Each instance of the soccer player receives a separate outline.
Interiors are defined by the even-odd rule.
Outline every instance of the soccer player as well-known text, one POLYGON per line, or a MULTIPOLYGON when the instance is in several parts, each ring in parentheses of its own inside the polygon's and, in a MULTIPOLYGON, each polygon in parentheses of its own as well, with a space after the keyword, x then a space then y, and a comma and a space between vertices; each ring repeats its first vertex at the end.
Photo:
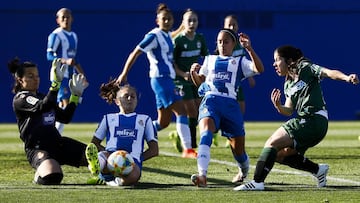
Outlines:
POLYGON ((27 159, 32 167, 36 170, 34 180, 35 183, 43 185, 56 185, 60 184, 63 178, 63 173, 61 167, 64 164, 77 167, 87 165, 85 154, 86 145, 70 138, 61 136, 55 127, 55 121, 60 121, 64 123, 70 122, 75 111, 76 107, 83 92, 87 85, 86 81, 83 75, 73 75, 69 88, 71 92, 70 101, 69 105, 64 109, 58 107, 56 100, 58 91, 60 87, 66 67, 62 66, 59 58, 54 60, 50 71, 52 82, 49 92, 46 95, 38 92, 40 81, 38 69, 36 64, 29 62, 20 62, 17 58, 8 63, 9 71, 13 74, 15 83, 13 90, 14 95, 13 102, 13 107, 16 117, 21 140, 24 142, 24 147, 27 159))
MULTIPOLYGON (((85 75, 83 70, 79 62, 77 56, 78 38, 75 32, 72 31, 73 16, 71 10, 67 8, 62 8, 56 12, 56 21, 59 27, 54 30, 48 37, 47 48, 47 57, 48 61, 52 62, 56 58, 60 58, 62 63, 67 65, 68 67, 64 77, 64 82, 61 86, 58 95, 58 103, 61 108, 65 108, 69 102, 70 92, 67 85, 69 80, 75 72, 85 75)), ((61 134, 64 128, 64 124, 60 122, 56 122, 56 127, 61 134)))
POLYGON ((170 124, 173 112, 176 116, 176 129, 181 139, 184 150, 181 157, 188 158, 196 158, 197 154, 191 145, 191 137, 185 108, 181 96, 175 93, 175 86, 173 80, 175 77, 175 71, 173 63, 173 45, 171 36, 169 32, 173 25, 173 15, 169 8, 164 4, 159 4, 157 11, 156 21, 158 26, 145 35, 144 39, 142 40, 130 54, 121 73, 118 77, 117 81, 119 84, 126 83, 128 73, 138 57, 144 52, 146 53, 150 64, 150 80, 152 89, 155 94, 158 117, 153 123, 157 131, 159 131, 165 128, 170 124))
POLYGON ((285 77, 284 94, 286 99, 284 104, 281 104, 281 90, 274 88, 271 93, 271 100, 276 110, 281 114, 287 116, 291 116, 296 110, 297 116, 289 120, 275 131, 267 140, 257 162, 253 181, 234 188, 234 190, 264 190, 264 183, 265 179, 271 170, 275 162, 289 166, 293 168, 309 172, 316 178, 318 187, 325 187, 327 180, 326 178, 329 167, 327 164, 316 164, 304 156, 305 152, 311 147, 315 146, 325 137, 328 127, 328 114, 320 85, 320 81, 324 78, 329 78, 335 80, 340 80, 357 85, 359 81, 357 74, 352 74, 346 75, 339 71, 326 68, 313 63, 309 59, 305 58, 301 50, 293 46, 285 45, 277 48, 274 52, 274 63, 275 71, 280 77, 285 77))
POLYGON ((251 61, 244 56, 232 56, 234 48, 238 42, 238 35, 232 30, 223 28, 219 32, 217 38, 217 48, 220 55, 212 55, 206 56, 203 65, 196 63, 192 65, 190 72, 193 81, 199 88, 200 93, 204 95, 199 108, 199 118, 200 140, 197 162, 198 170, 198 174, 192 175, 191 179, 194 184, 200 187, 207 187, 207 172, 210 159, 210 149, 212 142, 213 134, 220 129, 223 136, 227 137, 230 141, 230 145, 234 158, 241 169, 237 175, 243 178, 246 178, 249 168, 249 159, 245 149, 245 134, 243 118, 240 108, 236 99, 237 94, 236 91, 242 79, 258 74, 264 71, 263 65, 260 59, 252 47, 250 39, 246 34, 240 32, 239 39, 241 44, 249 54, 251 61))
POLYGON ((191 9, 187 9, 183 15, 182 25, 184 30, 174 38, 174 61, 177 75, 174 82, 183 100, 187 114, 189 122, 189 126, 191 134, 191 138, 192 148, 197 148, 196 139, 198 109, 200 102, 200 98, 197 92, 197 87, 192 83, 189 72, 192 64, 199 62, 199 59, 209 54, 205 39, 202 34, 196 32, 198 25, 198 15, 191 9))
POLYGON ((148 115, 138 114, 134 111, 137 105, 137 94, 134 87, 127 85, 119 87, 115 80, 113 80, 106 84, 102 84, 100 88, 101 91, 100 95, 110 104, 114 102, 120 109, 120 113, 111 113, 104 115, 91 141, 86 150, 86 155, 88 159, 89 167, 92 174, 99 175, 99 179, 97 178, 93 179, 92 184, 101 184, 105 181, 107 185, 114 186, 129 185, 133 185, 137 183, 141 176, 142 162, 158 155, 159 149, 158 150, 157 133, 152 124, 152 120, 148 115), (107 160, 111 153, 118 150, 125 150, 132 156, 136 164, 130 174, 120 177, 114 177, 109 171, 107 167, 107 160), (106 147, 102 146, 101 143, 106 138, 106 147), (144 152, 144 142, 146 142, 148 147, 144 152))
MULTIPOLYGON (((234 31, 236 33, 238 33, 239 29, 238 21, 236 16, 234 15, 229 15, 225 17, 224 22, 224 28, 230 29, 234 31)), ((244 115, 246 107, 245 103, 245 99, 243 90, 241 86, 240 85, 237 91, 237 99, 239 103, 241 110, 244 115)), ((233 52, 233 56, 244 56, 246 55, 246 51, 245 50, 240 44, 241 43, 237 43, 235 47, 233 52)), ((248 80, 250 87, 254 87, 256 83, 255 79, 253 77, 249 77, 248 80)))

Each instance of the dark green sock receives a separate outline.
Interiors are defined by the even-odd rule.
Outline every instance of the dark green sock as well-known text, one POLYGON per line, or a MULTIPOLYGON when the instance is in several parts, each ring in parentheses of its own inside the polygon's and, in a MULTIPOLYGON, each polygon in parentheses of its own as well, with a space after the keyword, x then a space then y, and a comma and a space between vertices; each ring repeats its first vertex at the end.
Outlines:
POLYGON ((271 170, 275 162, 275 161, 277 154, 277 150, 274 148, 264 148, 262 151, 257 163, 255 171, 254 178, 255 182, 264 182, 265 179, 271 170))
POLYGON ((284 160, 280 163, 286 165, 287 165, 293 168, 309 172, 314 174, 314 173, 316 174, 319 168, 317 164, 311 161, 307 158, 300 154, 294 154, 296 155, 289 156, 284 158, 284 160))
POLYGON ((188 118, 189 120, 189 125, 191 136, 191 140, 192 148, 197 148, 196 137, 196 130, 198 129, 196 129, 198 122, 197 124, 197 119, 195 118, 188 118))

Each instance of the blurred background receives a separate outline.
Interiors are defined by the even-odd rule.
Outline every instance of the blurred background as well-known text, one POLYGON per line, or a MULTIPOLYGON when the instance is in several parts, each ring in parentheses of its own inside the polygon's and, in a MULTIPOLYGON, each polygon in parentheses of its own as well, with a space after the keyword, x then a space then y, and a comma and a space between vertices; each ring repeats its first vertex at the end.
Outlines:
MULTIPOLYGON (((289 119, 278 114, 273 107, 270 98, 270 93, 273 88, 282 88, 284 79, 277 76, 273 68, 273 50, 280 45, 290 44, 301 48, 304 54, 315 63, 330 68, 340 69, 345 73, 360 72, 359 58, 360 34, 360 0, 344 0, 340 1, 330 0, 303 1, 297 0, 235 0, 217 1, 213 0, 201 1, 188 0, 174 1, 125 0, 117 1, 113 0, 61 1, 37 1, 15 0, 0 2, 0 23, 2 28, 0 34, 0 91, 2 99, 0 99, 0 123, 11 123, 16 122, 12 109, 12 93, 13 79, 7 68, 7 62, 16 56, 25 61, 29 60, 39 65, 41 81, 40 92, 47 92, 50 83, 48 79, 50 65, 46 58, 47 37, 56 27, 55 14, 59 8, 66 7, 72 10, 74 19, 72 29, 79 36, 78 53, 79 59, 87 75, 90 85, 83 95, 84 99, 75 114, 73 122, 99 122, 105 113, 119 111, 115 105, 110 106, 98 96, 100 84, 118 76, 129 54, 142 39, 146 33, 156 26, 155 20, 157 5, 162 2, 167 4, 173 12, 175 20, 174 29, 178 27, 181 22, 183 12, 188 8, 195 10, 200 18, 198 32, 205 36, 210 52, 215 49, 216 36, 223 23, 224 16, 232 13, 238 17, 240 30, 251 37, 253 46, 265 65, 265 73, 255 77, 257 86, 250 88, 247 81, 243 81, 246 103, 245 121, 276 121, 289 119)), ((326 79, 322 83, 325 100, 328 106, 330 120, 360 120, 360 87, 326 79)), ((137 109, 138 113, 145 113, 156 119, 156 108, 154 95, 150 87, 148 73, 149 67, 146 54, 142 54, 135 63, 128 77, 129 82, 136 87, 141 95, 137 109)))

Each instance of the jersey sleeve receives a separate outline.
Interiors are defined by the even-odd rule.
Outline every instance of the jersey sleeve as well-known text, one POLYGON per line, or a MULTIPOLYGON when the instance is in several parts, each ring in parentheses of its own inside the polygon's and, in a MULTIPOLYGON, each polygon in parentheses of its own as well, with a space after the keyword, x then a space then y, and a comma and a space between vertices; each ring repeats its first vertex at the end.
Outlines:
POLYGON ((108 116, 104 115, 96 130, 94 134, 94 138, 95 137, 100 140, 104 140, 108 131, 107 122, 107 117, 108 116))
POLYGON ((57 53, 56 52, 59 46, 60 42, 59 38, 58 38, 56 33, 52 33, 48 36, 47 49, 47 60, 49 61, 53 61, 53 59, 57 57, 57 53))
POLYGON ((240 62, 242 71, 244 75, 244 78, 246 78, 259 74, 254 71, 253 62, 245 57, 246 56, 239 56, 241 61, 240 62))
POLYGON ((13 104, 14 108, 18 111, 29 112, 33 112, 44 111, 42 112, 48 111, 56 107, 57 105, 56 103, 57 91, 49 91, 48 96, 47 94, 44 98, 40 98, 28 92, 20 92, 14 97, 13 104))
POLYGON ((144 137, 146 141, 146 142, 155 141, 157 142, 158 141, 157 132, 154 127, 152 123, 152 120, 149 116, 148 119, 146 121, 145 129, 145 133, 144 137))
POLYGON ((201 67, 199 71, 199 75, 202 75, 207 76, 208 74, 208 65, 210 56, 205 56, 205 58, 201 67))
POLYGON ((147 52, 151 50, 152 49, 156 48, 157 46, 156 34, 154 33, 149 33, 147 34, 146 34, 144 38, 137 46, 140 50, 146 53, 147 52))

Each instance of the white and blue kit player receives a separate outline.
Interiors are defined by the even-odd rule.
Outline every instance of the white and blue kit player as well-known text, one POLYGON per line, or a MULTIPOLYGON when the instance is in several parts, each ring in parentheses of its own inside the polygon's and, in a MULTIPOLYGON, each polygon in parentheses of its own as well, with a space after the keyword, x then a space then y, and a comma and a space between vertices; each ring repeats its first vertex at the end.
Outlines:
MULTIPOLYGON (((146 115, 133 112, 128 114, 114 113, 105 115, 99 125, 94 135, 99 141, 106 140, 105 151, 109 154, 118 150, 124 150, 128 152, 133 158, 136 164, 141 171, 142 167, 143 159, 142 155, 144 150, 144 141, 148 142, 153 141, 157 142, 157 134, 153 127, 151 118, 146 115)), ((99 152, 100 171, 106 167, 107 154, 103 152, 99 152)), ((101 172, 100 176, 107 182, 116 178, 109 174, 102 174, 101 172)))
MULTIPOLYGON (((68 86, 68 81, 76 71, 76 70, 80 73, 85 74, 81 67, 77 58, 78 38, 75 32, 71 31, 71 27, 73 20, 72 15, 70 10, 66 8, 61 8, 56 15, 56 21, 59 26, 53 32, 49 34, 47 44, 47 59, 50 63, 56 58, 61 58, 62 63, 68 65, 67 71, 64 76, 64 82, 62 83, 58 93, 58 103, 61 108, 65 108, 69 102, 70 92, 68 86)), ((57 122, 56 126, 60 133, 63 131, 63 124, 57 122)))
POLYGON ((192 65, 190 72, 194 83, 199 86, 199 93, 203 98, 200 104, 198 117, 200 133, 200 142, 198 150, 198 157, 197 161, 198 167, 198 174, 194 174, 191 179, 195 185, 202 187, 207 187, 206 178, 208 167, 210 160, 210 148, 212 144, 213 134, 219 130, 229 141, 234 158, 238 164, 239 172, 234 178, 232 182, 242 182, 247 175, 249 168, 249 159, 245 149, 245 133, 243 115, 236 99, 237 95, 236 91, 243 79, 253 76, 263 71, 263 67, 262 63, 250 45, 250 41, 247 35, 241 33, 240 37, 247 46, 247 50, 251 58, 251 61, 244 56, 233 57, 232 53, 237 41, 236 33, 228 29, 221 29, 217 38, 217 47, 219 51, 219 55, 212 55, 206 56, 202 65, 196 63, 192 65))
MULTIPOLYGON (((138 45, 138 47, 141 51, 146 53, 150 64, 150 69, 149 73, 151 84, 152 89, 155 94, 157 109, 161 111, 161 109, 166 109, 170 107, 173 103, 182 101, 182 97, 177 93, 174 81, 176 75, 175 70, 173 64, 173 49, 174 49, 172 40, 170 32, 165 32, 159 28, 155 28, 148 33, 145 37, 138 45)), ((186 149, 192 149, 191 142, 190 130, 188 126, 188 120, 186 114, 184 115, 176 115, 176 125, 177 131, 182 141, 182 145, 185 150, 183 154, 186 158, 186 149)), ((154 126, 158 131, 162 129, 159 121, 154 121, 154 126)))
MULTIPOLYGON (((49 35, 48 40, 47 57, 48 61, 52 61, 56 58, 61 58, 65 59, 76 58, 77 42, 78 42, 77 35, 73 32, 69 32, 61 28, 57 28, 49 35)), ((61 84, 58 95, 58 103, 65 99, 69 99, 70 95, 68 88, 68 84, 69 78, 71 78, 73 73, 75 73, 75 70, 73 66, 68 66, 67 70, 65 73, 64 78, 65 82, 61 84)))
POLYGON ((153 124, 158 132, 159 130, 166 128, 170 124, 172 117, 172 113, 174 112, 176 116, 176 126, 177 132, 180 137, 182 144, 184 150, 182 156, 186 158, 196 158, 196 152, 192 149, 191 142, 190 130, 188 125, 188 121, 185 108, 182 102, 182 97, 177 93, 174 81, 176 75, 173 63, 173 44, 169 28, 169 22, 172 27, 172 16, 167 12, 162 12, 157 16, 159 27, 153 29, 147 33, 141 42, 140 42, 129 56, 122 72, 117 80, 120 84, 126 81, 127 74, 138 56, 142 53, 146 53, 150 66, 149 75, 152 89, 155 95, 158 115, 158 120, 154 121, 153 124))
MULTIPOLYGON (((236 136, 245 136, 243 114, 242 114, 236 99, 237 94, 236 90, 240 84, 241 80, 256 74, 253 70, 253 62, 242 56, 240 57, 210 55, 205 57, 204 62, 199 72, 200 75, 206 76, 205 82, 199 87, 199 94, 203 97, 199 109, 199 120, 209 117, 213 119, 216 128, 215 132, 221 129, 222 135, 229 139, 236 136)), ((205 131, 200 133, 200 142, 198 150, 198 167, 200 175, 206 175, 210 156, 210 148, 212 143, 213 133, 209 131, 205 131), (202 157, 208 157, 203 159, 202 157)), ((240 168, 249 168, 249 159, 246 152, 239 156, 233 154, 240 168)))

